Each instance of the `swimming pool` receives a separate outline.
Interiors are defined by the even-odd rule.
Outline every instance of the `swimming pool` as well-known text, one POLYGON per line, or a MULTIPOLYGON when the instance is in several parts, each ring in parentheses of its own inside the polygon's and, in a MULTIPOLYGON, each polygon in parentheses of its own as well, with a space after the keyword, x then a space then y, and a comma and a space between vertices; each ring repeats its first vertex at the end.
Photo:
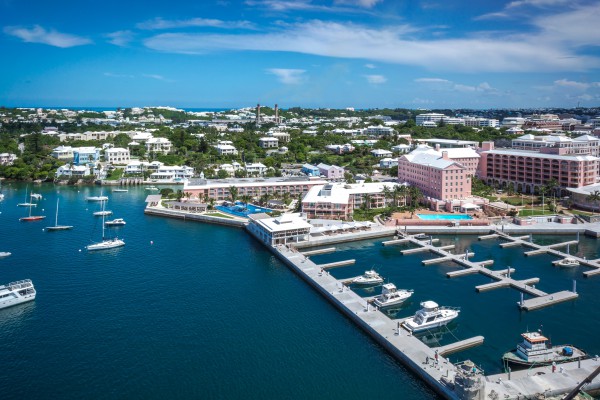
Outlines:
POLYGON ((241 217, 246 217, 250 214, 259 213, 268 213, 274 211, 270 209, 249 204, 245 204, 237 201, 235 205, 225 206, 216 206, 215 208, 220 211, 233 215, 241 217))
POLYGON ((417 214, 418 217, 423 220, 469 220, 473 219, 471 216, 463 214, 417 214))

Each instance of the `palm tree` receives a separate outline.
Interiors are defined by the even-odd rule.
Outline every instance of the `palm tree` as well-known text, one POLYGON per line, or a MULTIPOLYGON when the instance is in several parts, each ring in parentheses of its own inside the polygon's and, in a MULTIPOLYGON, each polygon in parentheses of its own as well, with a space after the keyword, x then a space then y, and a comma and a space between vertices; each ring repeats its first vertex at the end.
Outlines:
POLYGON ((598 202, 600 202, 600 191, 596 190, 596 191, 590 193, 586 198, 586 200, 595 204, 597 209, 598 207, 598 202))
POLYGON ((250 195, 246 194, 240 196, 241 201, 247 206, 252 197, 250 195))
POLYGON ((422 194, 421 190, 417 187, 415 186, 411 186, 409 187, 408 188, 407 193, 410 198, 410 204, 412 208, 419 204, 422 194))
POLYGON ((392 198, 392 192, 386 184, 383 188, 384 203, 384 207, 387 206, 388 202, 389 199, 392 198))
POLYGON ((238 188, 234 186, 230 186, 229 189, 229 196, 233 204, 234 203, 235 203, 238 197, 238 188))

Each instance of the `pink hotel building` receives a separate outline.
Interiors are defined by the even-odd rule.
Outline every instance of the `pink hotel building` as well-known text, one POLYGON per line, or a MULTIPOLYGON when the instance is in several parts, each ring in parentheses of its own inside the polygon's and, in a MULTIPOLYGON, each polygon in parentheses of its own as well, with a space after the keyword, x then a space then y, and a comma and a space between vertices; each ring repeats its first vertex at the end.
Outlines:
MULTIPOLYGON (((405 182, 420 189, 426 198, 446 201, 449 205, 454 200, 465 199, 471 197, 471 180, 474 170, 449 157, 449 152, 445 150, 437 151, 428 146, 418 146, 418 148, 409 154, 401 156, 398 161, 398 178, 401 183, 405 182)), ((473 151, 476 159, 480 158, 472 149, 460 149, 473 151)), ((436 209, 441 204, 432 202, 436 209)), ((469 162, 476 162, 470 159, 469 162)))
POLYGON ((563 147, 557 146, 543 148, 540 152, 532 151, 504 149, 495 150, 493 142, 483 142, 479 167, 479 177, 489 185, 512 185, 515 190, 524 193, 534 193, 536 189, 546 184, 550 179, 555 179, 562 188, 576 188, 597 183, 600 158, 590 155, 565 154, 563 147))

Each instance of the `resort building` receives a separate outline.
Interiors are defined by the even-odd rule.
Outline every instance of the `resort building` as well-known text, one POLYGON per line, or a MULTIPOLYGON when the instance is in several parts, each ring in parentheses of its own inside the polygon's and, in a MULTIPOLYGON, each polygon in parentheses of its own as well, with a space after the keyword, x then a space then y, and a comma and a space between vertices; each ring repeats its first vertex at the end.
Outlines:
POLYGON ((546 154, 569 155, 591 155, 596 157, 600 156, 600 138, 585 134, 575 138, 571 138, 564 135, 554 135, 536 136, 532 134, 527 134, 512 140, 512 148, 516 150, 521 150, 538 151, 546 154))
POLYGON ((240 178, 207 180, 205 179, 191 179, 185 183, 183 191, 191 193, 193 197, 203 199, 207 198, 219 201, 229 200, 230 196, 229 188, 233 186, 237 188, 238 192, 238 197, 247 195, 254 199, 257 199, 264 195, 275 196, 281 196, 287 192, 292 199, 305 194, 314 186, 327 184, 327 181, 320 179, 310 179, 298 177, 291 177, 287 178, 240 178))
POLYGON ((408 154, 401 156, 398 160, 398 178, 399 182, 405 182, 419 188, 425 197, 438 200, 444 200, 463 199, 471 196, 471 175, 468 169, 461 163, 450 158, 448 149, 437 151, 427 146, 421 145, 414 151, 408 154))
POLYGON ((109 148, 105 150, 104 155, 105 161, 108 163, 120 165, 118 164, 128 164, 130 161, 130 153, 129 149, 121 148, 109 148))
POLYGON ((368 136, 378 136, 376 137, 385 136, 391 136, 396 132, 393 128, 385 126, 379 125, 377 126, 371 126, 367 127, 367 131, 366 132, 368 136))
POLYGON ((279 141, 277 138, 273 137, 263 137, 259 139, 259 147, 263 148, 264 149, 273 148, 277 148, 278 146, 279 141))
POLYGON ((523 193, 533 193, 554 178, 562 188, 578 188, 597 183, 600 158, 590 155, 570 155, 548 154, 541 152, 506 149, 494 149, 494 142, 484 142, 480 154, 481 158, 479 166, 478 176, 488 184, 500 187, 511 185, 515 191, 523 193))
POLYGON ((272 218, 268 215, 263 213, 261 214, 249 214, 250 222, 246 229, 259 240, 264 243, 271 246, 282 245, 289 243, 295 243, 308 240, 311 228, 312 227, 301 214, 297 213, 293 214, 284 214, 276 218, 272 218))
POLYGON ((415 139, 415 142, 422 144, 426 144, 432 147, 437 147, 446 149, 447 148, 464 148, 468 147, 472 148, 476 148, 479 146, 479 142, 475 141, 458 140, 446 139, 415 139))
POLYGON ((600 201, 595 201, 590 199, 590 195, 595 192, 600 192, 600 183, 596 183, 591 185, 585 186, 578 188, 567 188, 568 193, 569 191, 570 200, 574 206, 585 209, 590 210, 596 213, 600 212, 600 201))
POLYGON ((334 180, 344 179, 345 169, 341 167, 333 165, 329 165, 321 163, 316 166, 318 167, 320 176, 324 177, 327 179, 336 179, 334 180))
POLYGON ((85 176, 92 175, 89 166, 85 165, 79 165, 65 164, 67 165, 60 166, 57 170, 55 174, 56 177, 70 177, 68 178, 75 177, 82 178, 85 176))
POLYGON ((167 154, 171 151, 172 143, 168 139, 161 137, 152 137, 147 140, 145 144, 147 153, 156 153, 167 154))
POLYGON ((308 218, 317 218, 347 220, 351 219, 354 210, 361 207, 369 208, 381 208, 392 200, 386 197, 387 192, 393 192, 397 186, 401 186, 396 183, 384 182, 375 182, 373 183, 360 183, 356 184, 332 183, 312 187, 306 196, 302 199, 302 211, 306 214, 308 218))
POLYGON ((425 122, 429 122, 434 124, 434 126, 438 126, 437 125, 442 119, 446 117, 444 114, 434 113, 423 113, 425 114, 420 114, 416 116, 416 125, 419 126, 426 126, 425 122))
POLYGON ((268 168, 263 164, 261 163, 246 163, 245 165, 245 169, 248 175, 251 176, 264 176, 266 173, 268 168))
POLYGON ((379 167, 382 168, 389 168, 393 167, 398 166, 398 159, 396 158, 384 158, 380 160, 379 167))

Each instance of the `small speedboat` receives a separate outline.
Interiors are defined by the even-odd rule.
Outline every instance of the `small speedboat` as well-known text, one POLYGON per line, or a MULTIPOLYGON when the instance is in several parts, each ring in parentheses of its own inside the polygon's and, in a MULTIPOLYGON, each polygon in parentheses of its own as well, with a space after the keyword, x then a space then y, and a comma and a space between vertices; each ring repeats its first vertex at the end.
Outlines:
POLYGON ((362 275, 353 279, 351 283, 357 285, 372 285, 379 284, 383 283, 383 279, 376 271, 372 270, 368 270, 362 275))
POLYGON ((111 211, 105 210, 107 211, 102 210, 104 211, 97 211, 92 214, 95 216, 103 216, 112 215, 113 212, 111 211))
POLYGON ((90 201, 107 201, 108 199, 108 197, 106 196, 89 196, 85 198, 87 199, 85 200, 90 201))
POLYGON ((113 189, 112 192, 128 192, 128 189, 113 189))
POLYGON ((160 188, 153 186, 149 186, 151 187, 145 187, 145 190, 154 191, 158 191, 159 189, 160 188))
POLYGON ((574 258, 570 257, 567 257, 557 262, 556 265, 562 267, 572 267, 579 266, 580 264, 578 260, 574 258))
POLYGON ((402 289, 398 290, 393 283, 387 283, 382 286, 382 293, 374 299, 374 304, 380 308, 390 307, 401 304, 410 297, 411 297, 414 291, 402 289))
POLYGON ((108 226, 122 226, 126 225, 126 222, 121 218, 116 218, 116 219, 108 221, 105 222, 105 225, 108 226))
POLYGON ((505 353, 502 358, 504 362, 528 367, 534 365, 539 366, 578 360, 587 357, 587 354, 582 350, 570 345, 562 345, 552 346, 549 339, 543 336, 541 332, 528 332, 521 334, 523 341, 517 345, 517 348, 505 353))
POLYGON ((9 252, 0 252, 0 258, 2 258, 10 256, 12 254, 9 252))
POLYGON ((417 332, 444 326, 457 317, 458 317, 460 310, 454 307, 440 307, 435 301, 425 301, 420 303, 422 308, 418 311, 416 313, 414 317, 409 318, 402 323, 404 327, 411 332, 417 332))

